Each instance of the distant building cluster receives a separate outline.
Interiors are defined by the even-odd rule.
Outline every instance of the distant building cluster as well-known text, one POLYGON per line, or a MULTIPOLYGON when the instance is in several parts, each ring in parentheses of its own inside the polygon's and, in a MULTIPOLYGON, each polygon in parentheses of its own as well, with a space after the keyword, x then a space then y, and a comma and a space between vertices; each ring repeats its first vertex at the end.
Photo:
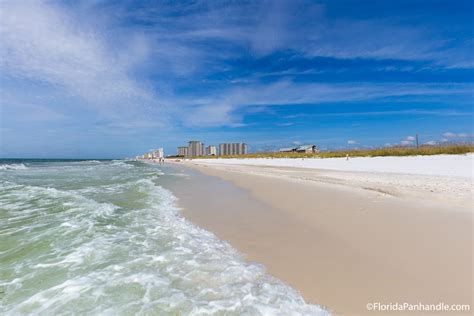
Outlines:
MULTIPOLYGON (((234 143, 222 143, 217 146, 215 145, 210 145, 206 147, 203 142, 196 140, 189 141, 187 146, 178 146, 176 156, 181 157, 219 156, 231 156, 244 155, 248 153, 248 148, 247 144, 242 142, 234 143)), ((282 152, 307 153, 317 153, 319 151, 315 145, 310 144, 306 145, 303 145, 285 148, 281 148, 277 151, 282 152)), ((156 149, 135 158, 140 159, 150 159, 152 160, 159 159, 161 163, 165 159, 163 148, 156 149)))
POLYGON ((163 148, 159 148, 159 149, 146 153, 141 156, 137 156, 136 158, 139 159, 163 159, 164 157, 164 152, 163 148))
POLYGON ((219 147, 212 145, 205 147, 202 142, 193 140, 188 142, 188 146, 181 146, 177 147, 177 155, 184 157, 194 157, 207 155, 210 156, 219 156, 236 155, 240 155, 247 154, 248 150, 247 148, 247 144, 243 143, 225 143, 219 144, 219 147))

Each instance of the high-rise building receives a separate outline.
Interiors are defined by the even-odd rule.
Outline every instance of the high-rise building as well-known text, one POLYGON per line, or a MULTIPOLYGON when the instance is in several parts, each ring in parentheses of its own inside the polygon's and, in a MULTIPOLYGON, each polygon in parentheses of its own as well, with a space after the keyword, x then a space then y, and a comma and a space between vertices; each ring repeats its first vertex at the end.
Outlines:
POLYGON ((180 146, 179 148, 178 146, 177 155, 180 156, 188 156, 188 147, 186 146, 180 146))
POLYGON ((229 144, 225 144, 221 143, 220 145, 219 143, 219 155, 221 156, 228 155, 228 151, 229 152, 227 149, 229 148, 229 144))
POLYGON ((159 148, 159 149, 153 151, 152 154, 152 158, 154 159, 163 158, 164 156, 164 152, 163 148, 159 148))
POLYGON ((189 141, 188 146, 188 156, 193 157, 199 156, 203 156, 205 152, 204 149, 204 144, 199 141, 189 141))
POLYGON ((219 145, 219 153, 221 156, 230 155, 239 155, 246 154, 247 152, 247 144, 243 143, 224 143, 219 145))
POLYGON ((217 150, 216 146, 211 146, 213 145, 206 147, 206 154, 208 155, 212 155, 216 156, 217 154, 217 150))

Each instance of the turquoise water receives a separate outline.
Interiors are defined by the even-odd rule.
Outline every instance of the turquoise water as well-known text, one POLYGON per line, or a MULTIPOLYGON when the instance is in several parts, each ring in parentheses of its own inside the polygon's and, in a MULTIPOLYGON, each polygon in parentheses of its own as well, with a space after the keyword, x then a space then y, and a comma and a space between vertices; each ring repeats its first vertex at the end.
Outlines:
POLYGON ((245 262, 237 251, 208 232, 195 226, 180 216, 175 197, 164 187, 171 181, 183 181, 174 169, 130 161, 0 161, 0 314, 34 314, 187 315, 325 315, 325 311, 314 305, 308 305, 295 290, 267 274, 262 266, 245 262))

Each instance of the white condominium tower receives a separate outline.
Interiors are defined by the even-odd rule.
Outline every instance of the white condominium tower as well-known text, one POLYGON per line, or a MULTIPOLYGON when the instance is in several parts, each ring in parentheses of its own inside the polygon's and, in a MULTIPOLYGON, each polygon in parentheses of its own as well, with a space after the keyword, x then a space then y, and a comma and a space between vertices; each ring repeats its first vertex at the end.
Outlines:
POLYGON ((217 150, 216 146, 211 146, 213 145, 206 147, 206 154, 209 155, 213 156, 217 156, 217 150))
POLYGON ((164 156, 164 152, 163 148, 159 148, 159 149, 153 151, 152 154, 152 158, 163 158, 164 156))
POLYGON ((192 157, 201 156, 205 155, 204 146, 204 144, 199 141, 189 141, 188 146, 188 156, 192 157))
POLYGON ((246 154, 247 152, 247 144, 243 143, 223 143, 219 145, 219 153, 221 156, 228 155, 239 155, 246 154))
POLYGON ((182 157, 188 156, 188 147, 186 146, 179 146, 177 151, 177 155, 180 156, 184 156, 182 157))

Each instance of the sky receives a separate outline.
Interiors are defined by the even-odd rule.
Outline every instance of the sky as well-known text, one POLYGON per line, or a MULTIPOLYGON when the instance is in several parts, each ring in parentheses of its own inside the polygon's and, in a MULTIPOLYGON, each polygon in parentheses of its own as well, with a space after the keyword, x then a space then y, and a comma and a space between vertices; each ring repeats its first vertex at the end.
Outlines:
POLYGON ((0 157, 51 158, 117 158, 134 156, 159 147, 165 147, 165 154, 175 154, 177 146, 186 145, 188 140, 201 140, 208 146, 225 142, 247 142, 250 151, 265 151, 301 144, 314 144, 323 150, 404 145, 413 145, 417 133, 421 143, 473 142, 474 66, 473 35, 473 1, 353 1, 349 0, 311 1, 18 1, 0 0, 0 157))

